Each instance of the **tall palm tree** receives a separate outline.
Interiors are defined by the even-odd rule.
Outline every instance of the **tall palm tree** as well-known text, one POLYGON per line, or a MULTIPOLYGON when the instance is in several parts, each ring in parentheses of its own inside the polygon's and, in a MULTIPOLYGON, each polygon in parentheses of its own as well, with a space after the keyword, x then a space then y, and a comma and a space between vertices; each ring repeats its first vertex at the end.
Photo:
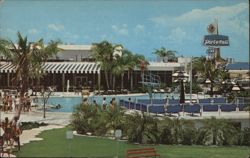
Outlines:
POLYGON ((161 58, 162 58, 162 61, 165 62, 165 57, 168 57, 168 62, 170 60, 171 61, 175 61, 176 59, 176 55, 175 57, 176 51, 170 50, 168 50, 164 47, 159 48, 161 49, 156 49, 155 52, 152 52, 157 55, 161 58))
POLYGON ((17 33, 18 41, 17 39, 17 44, 14 44, 14 42, 3 39, 0 40, 1 45, 0 48, 3 52, 7 59, 9 59, 12 63, 12 64, 16 66, 16 72, 15 76, 13 80, 15 84, 20 86, 20 91, 21 103, 17 112, 15 116, 19 118, 22 109, 23 103, 23 98, 26 91, 27 93, 29 86, 29 80, 31 76, 33 77, 42 69, 42 65, 48 58, 53 56, 60 50, 57 46, 59 43, 59 41, 51 41, 45 46, 43 42, 43 38, 35 42, 28 42, 27 36, 23 37, 20 32, 17 33))
MULTIPOLYGON (((116 76, 120 76, 121 74, 121 87, 123 90, 123 86, 124 74, 126 71, 128 72, 129 80, 132 80, 133 77, 131 75, 133 74, 131 73, 134 69, 135 68, 139 66, 141 60, 145 60, 144 56, 142 55, 134 54, 128 50, 126 48, 123 52, 122 56, 117 58, 113 61, 114 65, 113 64, 112 73, 116 76)), ((113 83, 115 84, 115 80, 113 83)))
POLYGON ((113 57, 114 48, 112 44, 107 41, 103 41, 99 43, 94 43, 92 47, 93 55, 93 56, 97 62, 99 62, 100 65, 102 70, 104 71, 106 83, 107 89, 110 89, 111 81, 111 77, 108 76, 108 74, 112 74, 110 72, 112 67, 113 57))
POLYGON ((215 60, 207 60, 206 57, 202 56, 201 57, 197 57, 193 59, 192 64, 192 74, 194 75, 198 75, 205 80, 208 79, 211 81, 210 86, 210 96, 213 96, 213 88, 215 84, 214 82, 217 80, 217 81, 221 81, 225 79, 228 75, 226 71, 224 69, 220 69, 216 68, 214 61, 215 60))

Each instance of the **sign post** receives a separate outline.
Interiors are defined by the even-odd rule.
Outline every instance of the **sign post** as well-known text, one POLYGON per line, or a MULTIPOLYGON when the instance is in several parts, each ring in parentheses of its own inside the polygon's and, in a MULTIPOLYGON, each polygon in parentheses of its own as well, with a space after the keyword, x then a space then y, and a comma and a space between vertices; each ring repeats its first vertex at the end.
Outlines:
POLYGON ((115 158, 118 158, 119 146, 119 139, 120 139, 122 135, 122 131, 120 129, 116 129, 118 130, 115 130, 115 137, 117 141, 116 146, 116 154, 115 158))
POLYGON ((69 157, 71 157, 71 142, 73 138, 73 131, 66 131, 66 138, 68 141, 69 157))

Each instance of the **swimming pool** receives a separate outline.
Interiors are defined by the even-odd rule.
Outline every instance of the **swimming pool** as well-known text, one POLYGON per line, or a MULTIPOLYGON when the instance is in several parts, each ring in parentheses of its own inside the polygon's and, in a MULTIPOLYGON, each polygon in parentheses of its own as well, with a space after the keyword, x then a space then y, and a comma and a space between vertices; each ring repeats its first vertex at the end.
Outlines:
MULTIPOLYGON (((63 107, 59 109, 51 109, 48 111, 55 112, 72 112, 74 107, 75 106, 81 103, 82 99, 82 97, 50 97, 47 103, 47 104, 56 106, 57 105, 59 104, 63 107)), ((122 96, 115 95, 111 96, 92 96, 88 97, 88 102, 91 103, 95 100, 99 106, 100 105, 102 104, 103 97, 106 97, 106 100, 108 104, 114 96, 118 104, 121 99, 126 100, 128 100, 128 98, 131 98, 131 101, 135 102, 136 100, 141 99, 149 99, 149 95, 147 94, 141 94, 143 95, 139 95, 133 96, 134 95, 128 96, 130 95, 122 96)), ((173 96, 177 98, 177 96, 176 94, 172 94, 156 93, 157 94, 153 94, 153 99, 165 99, 167 95, 168 96, 173 96)), ((42 100, 40 98, 37 103, 42 104, 42 100)))

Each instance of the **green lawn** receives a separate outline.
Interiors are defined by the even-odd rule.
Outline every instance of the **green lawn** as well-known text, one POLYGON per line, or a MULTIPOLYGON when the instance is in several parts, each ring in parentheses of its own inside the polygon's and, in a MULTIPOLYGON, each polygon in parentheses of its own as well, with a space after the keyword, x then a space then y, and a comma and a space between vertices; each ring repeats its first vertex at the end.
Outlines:
MULTIPOLYGON (((21 151, 16 153, 18 157, 93 157, 103 157, 112 158, 116 155, 117 143, 115 140, 111 140, 104 138, 99 138, 80 136, 74 136, 74 140, 67 140, 66 135, 67 127, 62 129, 58 129, 46 131, 39 135, 41 137, 45 140, 41 141, 36 141, 25 145, 21 147, 21 151)), ((158 152, 162 158, 247 158, 249 151, 247 147, 214 147, 192 146, 169 146, 165 145, 149 146, 143 146, 128 144, 125 142, 119 142, 119 157, 124 157, 126 149, 132 148, 145 147, 154 147, 158 152)))

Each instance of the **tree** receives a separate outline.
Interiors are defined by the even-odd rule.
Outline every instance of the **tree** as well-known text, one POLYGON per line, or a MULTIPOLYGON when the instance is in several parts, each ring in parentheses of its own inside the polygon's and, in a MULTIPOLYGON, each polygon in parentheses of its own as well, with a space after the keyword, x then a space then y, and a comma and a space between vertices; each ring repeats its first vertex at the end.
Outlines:
MULTIPOLYGON (((121 84, 121 88, 123 88, 123 78, 125 71, 128 71, 129 74, 135 67, 139 65, 141 60, 145 61, 145 57, 142 55, 133 54, 133 53, 127 50, 126 49, 122 50, 122 55, 120 56, 114 56, 113 54, 117 46, 123 47, 121 45, 117 45, 113 46, 113 44, 108 42, 109 41, 103 41, 99 43, 94 43, 92 48, 93 52, 93 56, 95 59, 100 65, 105 75, 106 85, 107 89, 113 88, 114 90, 116 85, 115 82, 117 76, 121 76, 122 81, 121 84)), ((132 80, 132 76, 130 79, 132 80)))
POLYGON ((116 76, 121 76, 121 89, 123 89, 123 80, 124 74, 127 70, 128 74, 128 81, 129 79, 132 83, 132 70, 133 72, 134 68, 139 67, 141 59, 142 60, 146 61, 143 55, 134 54, 128 50, 126 48, 123 52, 121 57, 115 58, 117 59, 113 61, 114 63, 112 70, 112 73, 116 76))
POLYGON ((14 42, 8 40, 2 39, 0 39, 0 45, 1 43, 0 49, 2 53, 6 56, 6 58, 12 62, 12 64, 16 66, 16 72, 15 76, 13 80, 15 85, 18 85, 20 88, 20 97, 21 97, 19 109, 17 111, 15 115, 19 119, 24 102, 23 100, 24 96, 24 94, 28 91, 29 85, 29 80, 30 78, 35 76, 42 68, 42 64, 50 57, 54 56, 60 49, 57 47, 60 42, 58 41, 51 41, 45 46, 43 42, 43 38, 35 42, 28 42, 27 36, 23 37, 20 32, 17 33, 18 41, 17 39, 17 44, 14 44, 14 42))
POLYGON ((166 50, 166 48, 162 47, 159 49, 155 49, 155 52, 152 52, 157 55, 161 58, 162 58, 162 61, 165 62, 165 57, 169 58, 168 59, 168 61, 177 61, 177 59, 175 55, 176 51, 170 50, 166 50))
POLYGON ((93 53, 93 56, 95 59, 100 65, 102 70, 104 71, 106 83, 107 89, 110 89, 111 81, 111 77, 110 77, 107 75, 112 73, 110 72, 112 67, 113 57, 114 48, 112 44, 107 41, 103 41, 99 43, 94 43, 91 49, 92 49, 93 53))
MULTIPOLYGON (((203 56, 201 57, 197 57, 193 59, 192 64, 192 73, 195 77, 196 75, 200 76, 201 79, 202 77, 204 82, 207 78, 208 79, 211 81, 210 86, 210 95, 212 98, 213 94, 213 88, 215 85, 215 83, 216 81, 221 82, 227 78, 228 78, 228 74, 225 69, 221 68, 217 68, 215 65, 215 61, 212 59, 205 59, 207 58, 203 56)), ((189 66, 190 68, 190 65, 189 66)))

